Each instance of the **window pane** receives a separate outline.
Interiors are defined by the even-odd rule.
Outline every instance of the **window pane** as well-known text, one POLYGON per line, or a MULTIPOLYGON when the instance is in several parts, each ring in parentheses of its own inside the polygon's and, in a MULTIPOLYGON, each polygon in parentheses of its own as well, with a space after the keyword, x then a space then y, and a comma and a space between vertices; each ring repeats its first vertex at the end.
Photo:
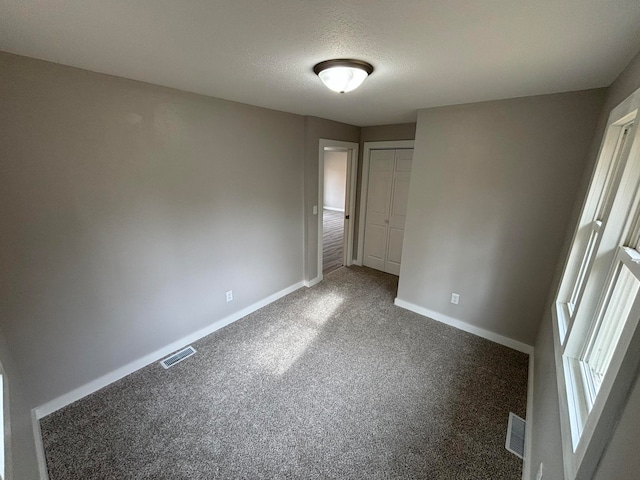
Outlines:
POLYGON ((593 255, 596 243, 597 243, 600 225, 600 222, 593 222, 586 249, 582 258, 579 271, 572 289, 568 305, 571 315, 577 305, 579 296, 586 279, 586 274, 593 255))
POLYGON ((618 269, 618 274, 613 277, 608 297, 599 315, 600 319, 591 337, 584 360, 591 374, 596 395, 599 390, 603 379, 611 360, 622 331, 629 315, 636 296, 640 288, 640 282, 624 264, 620 263, 618 269))
MULTIPOLYGON (((592 191, 589 195, 595 195, 597 199, 593 212, 588 214, 593 216, 590 224, 584 225, 579 231, 573 247, 580 249, 579 262, 574 261, 575 268, 565 278, 561 302, 564 311, 568 312, 568 317, 562 316, 561 335, 561 344, 565 343, 565 336, 571 325, 579 308, 580 300, 598 245, 602 231, 606 226, 607 221, 626 161, 627 146, 633 121, 621 128, 617 136, 610 160, 603 165, 604 172, 595 185, 591 186, 592 191)), ((640 230, 640 218, 638 225, 640 230)))
POLYGON ((631 123, 623 128, 620 134, 615 151, 613 160, 609 165, 604 184, 604 188, 601 192, 596 211, 596 220, 603 220, 607 215, 612 201, 612 197, 617 188, 617 176, 621 173, 623 166, 621 160, 629 135, 628 135, 633 123, 631 123))
POLYGON ((624 243, 624 245, 640 251, 640 205, 636 205, 635 208, 636 213, 632 222, 632 226, 630 230, 624 243))

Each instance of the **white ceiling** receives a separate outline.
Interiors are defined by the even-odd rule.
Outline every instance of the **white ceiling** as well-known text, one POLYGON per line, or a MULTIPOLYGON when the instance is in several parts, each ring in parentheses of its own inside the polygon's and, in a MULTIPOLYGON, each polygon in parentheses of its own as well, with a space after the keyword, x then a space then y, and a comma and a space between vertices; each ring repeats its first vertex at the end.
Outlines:
POLYGON ((226 99, 306 115, 313 115, 362 126, 415 121, 418 108, 583 89, 609 85, 640 48, 640 0, 191 0, 0 0, 0 50, 226 99), (314 64, 325 59, 351 57, 369 61, 376 69, 357 91, 341 95, 329 91, 311 71, 314 64))

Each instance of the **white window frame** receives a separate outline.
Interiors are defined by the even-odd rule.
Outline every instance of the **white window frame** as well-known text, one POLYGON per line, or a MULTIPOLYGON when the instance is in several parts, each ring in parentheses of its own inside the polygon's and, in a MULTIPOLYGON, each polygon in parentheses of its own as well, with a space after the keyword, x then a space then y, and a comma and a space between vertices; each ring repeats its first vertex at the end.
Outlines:
POLYGON ((611 111, 590 185, 573 238, 553 307, 555 360, 559 395, 565 478, 569 480, 592 477, 623 407, 640 361, 640 328, 637 328, 640 315, 640 292, 631 301, 630 310, 605 374, 599 382, 594 382, 592 373, 585 366, 595 336, 607 331, 596 323, 610 306, 607 297, 619 280, 617 274, 624 265, 634 277, 640 279, 640 254, 637 250, 640 227, 640 124, 640 88, 611 111), (626 127, 629 131, 623 141, 622 133, 626 127))

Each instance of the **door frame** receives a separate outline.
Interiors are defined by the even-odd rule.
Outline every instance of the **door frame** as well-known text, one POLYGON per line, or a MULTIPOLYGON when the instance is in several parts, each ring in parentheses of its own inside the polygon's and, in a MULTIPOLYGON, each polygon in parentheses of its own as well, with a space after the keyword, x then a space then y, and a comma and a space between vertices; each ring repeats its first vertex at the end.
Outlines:
POLYGON ((357 256, 353 263, 363 266, 366 217, 367 198, 369 179, 370 154, 372 150, 405 149, 415 149, 415 140, 395 140, 391 141, 364 142, 362 170, 362 176, 360 196, 360 209, 358 219, 359 228, 358 229, 358 241, 357 256))
POLYGON ((317 278, 320 282, 323 278, 323 216, 324 194, 324 158, 325 148, 346 149, 348 154, 347 161, 347 168, 345 210, 345 215, 349 215, 349 219, 344 232, 344 264, 348 266, 354 263, 353 252, 355 209, 357 175, 359 144, 354 142, 348 142, 326 139, 319 139, 319 165, 318 196, 318 233, 317 278))

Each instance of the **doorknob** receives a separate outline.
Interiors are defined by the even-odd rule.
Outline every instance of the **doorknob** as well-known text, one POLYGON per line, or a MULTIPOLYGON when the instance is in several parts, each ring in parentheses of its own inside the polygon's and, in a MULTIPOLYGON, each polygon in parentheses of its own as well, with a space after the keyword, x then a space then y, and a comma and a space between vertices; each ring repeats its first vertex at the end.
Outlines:
POLYGON ((347 220, 351 217, 348 215, 346 215, 345 218, 347 220))

